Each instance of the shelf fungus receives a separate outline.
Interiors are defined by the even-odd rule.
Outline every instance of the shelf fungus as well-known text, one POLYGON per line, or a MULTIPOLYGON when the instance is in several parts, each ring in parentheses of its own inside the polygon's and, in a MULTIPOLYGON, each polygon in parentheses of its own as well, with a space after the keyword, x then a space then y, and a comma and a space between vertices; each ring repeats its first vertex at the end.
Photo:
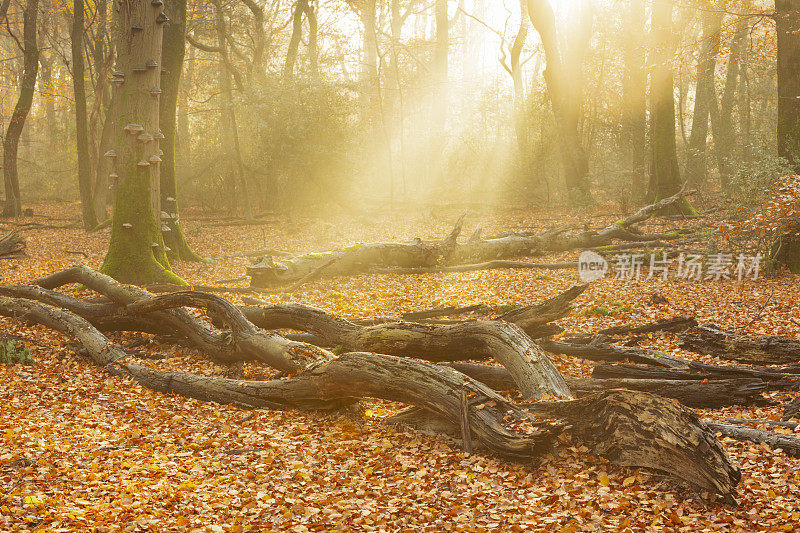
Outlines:
POLYGON ((139 23, 138 22, 132 24, 131 29, 136 32, 138 31, 142 31, 143 30, 143 26, 139 23))
POLYGON ((162 162, 162 159, 157 155, 152 155, 151 157, 150 155, 149 162, 152 164, 156 164, 162 162))
POLYGON ((104 157, 108 158, 112 158, 112 159, 117 157, 117 154, 115 150, 111 149, 104 154, 104 157))
POLYGON ((144 144, 148 143, 152 141, 153 141, 153 136, 150 134, 146 132, 142 132, 137 136, 137 140, 138 140, 144 144))
POLYGON ((163 232, 168 232, 172 230, 165 224, 166 225, 162 225, 161 230, 163 232))
POLYGON ((150 163, 146 160, 140 160, 137 164, 137 166, 144 168, 145 167, 149 167, 150 165, 150 163))
POLYGON ((158 63, 153 59, 150 59, 145 62, 146 67, 152 69, 158 67, 158 63))
POLYGON ((159 244, 157 242, 153 242, 151 245, 152 248, 158 248, 159 246, 159 244))
POLYGON ((112 181, 116 181, 119 177, 120 176, 116 173, 111 173, 110 172, 109 177, 112 181))
POLYGON ((162 140, 165 138, 162 132, 159 131, 153 134, 154 139, 158 140, 162 140))
POLYGON ((134 123, 131 123, 126 125, 123 129, 127 132, 131 134, 136 134, 140 133, 144 131, 144 127, 142 125, 134 123))
POLYGON ((147 68, 144 64, 140 64, 133 67, 132 70, 135 72, 139 72, 139 73, 148 71, 147 70, 147 68))
POLYGON ((159 96, 162 92, 160 88, 158 87, 153 87, 150 91, 151 96, 159 96))
POLYGON ((151 0, 151 5, 154 7, 159 7, 163 6, 163 0, 151 0))
POLYGON ((125 222, 127 223, 123 223, 122 226, 124 228, 129 229, 133 227, 132 224, 125 222))
POLYGON ((160 12, 156 19, 156 22, 160 24, 167 23, 168 23, 170 19, 162 12, 160 12))

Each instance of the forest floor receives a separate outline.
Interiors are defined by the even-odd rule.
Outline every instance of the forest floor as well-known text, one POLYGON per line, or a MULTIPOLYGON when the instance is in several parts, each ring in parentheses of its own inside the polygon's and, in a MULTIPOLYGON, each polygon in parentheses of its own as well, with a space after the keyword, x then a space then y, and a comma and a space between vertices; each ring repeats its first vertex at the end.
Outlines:
MULTIPOLYGON (((566 445, 537 465, 525 466, 478 454, 468 456, 444 440, 382 423, 401 406, 385 402, 368 402, 362 420, 335 415, 263 410, 250 411, 157 393, 103 371, 74 353, 67 338, 44 328, 0 317, 0 331, 27 337, 34 363, 0 368, 0 530, 7 531, 511 531, 800 531, 800 461, 763 446, 724 439, 724 447, 742 471, 739 507, 705 503, 658 474, 621 468, 566 445)), ((787 274, 751 281, 598 281, 577 299, 573 313, 559 322, 569 333, 587 333, 618 324, 640 324, 667 317, 686 316, 751 333, 800 337, 800 278, 787 274), (654 292, 667 297, 667 304, 650 303, 654 292), (612 313, 602 317, 595 312, 600 305, 612 313)), ((309 282, 293 294, 253 294, 267 301, 292 300, 351 317, 385 315, 449 305, 524 305, 536 303, 578 283, 577 271, 493 270, 415 275, 374 274, 309 282)), ((462 211, 450 209, 341 217, 323 221, 310 218, 278 219, 268 226, 214 226, 211 215, 188 211, 184 219, 188 241, 201 256, 217 256, 268 247, 294 253, 323 250, 364 242, 443 238, 462 211)), ((28 258, 0 261, 1 284, 23 282, 80 263, 99 268, 107 245, 108 233, 85 234, 81 229, 26 227, 22 233, 28 243, 28 258)), ((586 212, 520 211, 470 213, 464 233, 468 236, 479 223, 487 235, 510 229, 552 227, 571 220, 586 221, 586 212)), ((175 271, 190 283, 211 284, 244 276, 247 258, 228 258, 212 264, 175 264, 175 271)), ((161 361, 143 360, 143 364, 215 375, 226 372, 181 345, 150 345, 140 348, 169 356, 161 361)), ((78 211, 75 205, 34 205, 37 215, 16 221, 65 226, 78 211)), ((701 417, 780 419, 780 406, 701 410, 701 417)), ((655 334, 643 344, 690 359, 714 361, 679 349, 675 334, 655 334)), ((561 372, 588 377, 594 363, 568 357, 553 357, 561 372)), ((535 258, 542 262, 577 261, 577 252, 535 258)), ((257 379, 269 371, 249 363, 244 374, 257 379)), ((620 216, 596 214, 592 224, 603 227, 620 216)), ((112 335, 116 342, 130 343, 145 334, 112 335)), ((651 228, 674 226, 674 221, 654 220, 651 228)), ((223 295, 238 302, 241 294, 223 295)))

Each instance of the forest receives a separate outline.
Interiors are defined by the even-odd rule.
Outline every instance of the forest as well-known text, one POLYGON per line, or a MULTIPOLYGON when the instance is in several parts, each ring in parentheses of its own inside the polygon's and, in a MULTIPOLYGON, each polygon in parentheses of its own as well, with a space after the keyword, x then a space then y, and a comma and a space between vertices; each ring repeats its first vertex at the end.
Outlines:
POLYGON ((450 531, 800 531, 800 0, 0 0, 0 125, 3 183, 0 210, 0 530, 45 532, 450 531))

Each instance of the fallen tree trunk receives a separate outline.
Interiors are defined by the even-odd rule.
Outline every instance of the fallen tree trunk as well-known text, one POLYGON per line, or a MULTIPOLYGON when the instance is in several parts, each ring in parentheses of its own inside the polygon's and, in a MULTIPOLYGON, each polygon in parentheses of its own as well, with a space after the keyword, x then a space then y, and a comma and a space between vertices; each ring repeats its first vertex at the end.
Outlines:
MULTIPOLYGON (((747 378, 719 380, 704 382, 697 380, 615 379, 576 378, 565 375, 565 382, 578 397, 589 393, 613 389, 623 389, 650 393, 666 398, 675 399, 685 406, 695 408, 718 408, 736 405, 764 405, 771 403, 761 395, 770 388, 763 381, 747 378)), ((506 368, 466 362, 456 362, 445 364, 498 391, 507 391, 516 390, 516 384, 506 368)))
POLYGON ((726 437, 732 438, 741 441, 747 441, 757 443, 767 443, 773 450, 781 449, 788 455, 795 457, 800 457, 800 439, 763 430, 743 426, 739 425, 719 423, 714 421, 706 420, 706 423, 712 431, 719 433, 726 437))
POLYGON ((723 330, 712 324, 704 324, 689 331, 680 337, 681 348, 698 353, 716 356, 724 359, 736 361, 741 363, 761 365, 773 365, 788 364, 800 362, 800 341, 786 337, 774 336, 749 336, 723 330))
MULTIPOLYGON (((112 372, 125 375, 152 389, 201 399, 252 407, 319 409, 338 408, 365 397, 380 398, 419 406, 436 416, 458 425, 466 417, 472 437, 496 453, 519 460, 529 460, 544 452, 563 428, 561 418, 574 425, 576 413, 598 425, 594 441, 580 433, 592 450, 624 465, 663 469, 666 460, 683 465, 696 461, 693 469, 672 471, 678 477, 731 499, 736 490, 729 471, 735 471, 721 449, 706 448, 698 445, 713 437, 670 402, 653 397, 617 391, 595 395, 586 403, 560 404, 546 410, 546 416, 557 419, 553 423, 526 416, 526 412, 482 384, 454 370, 412 360, 379 354, 349 353, 305 367, 294 377, 269 381, 248 381, 200 376, 188 373, 157 370, 126 362, 125 350, 112 344, 88 322, 74 314, 35 301, 0 297, 0 313, 38 322, 72 336, 81 343, 95 362, 112 372), (667 435, 660 426, 676 423, 681 426, 667 435), (687 441, 702 453, 687 454, 687 441), (465 396, 469 401, 464 406, 460 399, 465 396), (710 479, 715 471, 719 479, 710 479)), ((123 303, 125 311, 170 317, 171 306, 188 304, 222 312, 229 321, 241 320, 232 305, 224 306, 209 295, 200 295, 188 292, 123 303)), ((127 288, 107 283, 105 279, 86 275, 86 269, 77 268, 40 280, 43 285, 53 286, 74 281, 81 277, 113 294, 127 288)), ((247 330, 246 323, 233 326, 231 339, 247 330)), ((544 384, 545 394, 558 395, 561 391, 544 384)), ((517 326, 496 322, 517 331, 527 339, 517 326)), ((116 296, 126 300, 132 293, 124 291, 116 296)))
MULTIPOLYGON (((405 317, 385 317, 362 320, 346 320, 313 307, 296 304, 269 304, 264 302, 257 305, 241 306, 239 308, 243 315, 254 324, 265 329, 289 328, 314 334, 329 346, 346 345, 345 336, 352 338, 366 335, 364 326, 375 326, 403 322, 405 317), (313 321, 305 322, 303 317, 314 317, 313 321)), ((515 324, 520 327, 533 339, 551 335, 560 330, 552 322, 567 315, 572 309, 572 301, 586 289, 586 285, 574 287, 538 304, 518 308, 498 316, 493 319, 515 324)), ((465 321, 458 321, 447 325, 460 325, 465 321)), ((423 354, 416 357, 427 359, 423 354)), ((371 348, 362 347, 363 351, 371 348)))
POLYGON ((618 464, 635 467, 645 467, 666 473, 721 495, 729 502, 735 501, 735 488, 742 477, 739 469, 731 465, 721 444, 692 410, 650 394, 619 390, 612 390, 588 395, 576 400, 529 404, 524 407, 539 416, 557 418, 571 425, 567 432, 590 449, 591 453, 604 457, 618 464))
POLYGON ((418 239, 411 243, 372 243, 356 245, 343 250, 309 254, 274 263, 270 257, 248 268, 247 272, 252 278, 251 285, 257 287, 266 287, 296 283, 311 277, 329 277, 353 275, 367 271, 375 267, 431 267, 441 263, 451 255, 456 245, 456 240, 461 231, 464 217, 462 215, 450 234, 443 240, 430 246, 418 239))
POLYGON ((793 375, 780 372, 742 367, 726 367, 696 363, 691 363, 685 367, 663 368, 651 366, 627 364, 623 363, 603 363, 598 365, 593 369, 592 376, 599 379, 616 378, 651 379, 709 380, 744 378, 752 378, 773 383, 771 390, 787 390, 800 387, 800 375, 793 375))
MULTIPOLYGON (((546 354, 518 326, 500 321, 478 321, 449 326, 434 326, 406 323, 362 327, 314 308, 300 305, 279 305, 260 311, 272 328, 283 327, 311 332, 346 351, 364 351, 414 357, 434 361, 475 358, 482 359, 495 358, 513 375, 523 394, 534 397, 550 394, 570 398, 570 391, 546 354)), ((70 283, 81 283, 124 306, 124 312, 137 317, 151 317, 188 339, 217 359, 222 355, 227 364, 239 361, 258 360, 284 372, 292 373, 333 358, 333 353, 314 345, 295 341, 259 329, 231 303, 217 296, 190 291, 154 296, 140 289, 122 285, 110 278, 84 267, 77 266, 37 281, 39 285, 52 287, 70 283), (230 333, 215 331, 204 321, 176 307, 200 307, 222 320, 230 329, 230 333)), ((84 313, 88 304, 76 305, 63 295, 20 286, 24 289, 4 288, 6 295, 30 297, 58 305, 63 305, 77 313, 84 313)), ((520 315, 529 318, 530 310, 537 308, 550 313, 568 306, 568 299, 584 289, 577 287, 541 304, 520 315)), ((98 317, 97 311, 86 318, 98 317)))
POLYGON ((464 217, 460 219, 448 238, 434 245, 427 245, 419 241, 412 243, 374 243, 358 245, 347 249, 301 256, 274 263, 271 258, 247 269, 255 288, 295 283, 312 274, 322 277, 354 275, 376 269, 399 268, 404 272, 465 271, 490 268, 555 268, 572 267, 564 264, 540 266, 533 264, 492 262, 500 260, 578 249, 595 248, 606 245, 616 240, 643 242, 678 239, 680 233, 644 234, 634 226, 682 199, 687 193, 681 192, 674 196, 643 208, 636 213, 597 231, 586 231, 574 234, 565 233, 570 226, 558 228, 539 235, 511 234, 489 239, 472 238, 461 244, 456 243, 464 217))
POLYGON ((595 361, 628 361, 671 368, 682 367, 688 365, 689 361, 658 351, 634 347, 620 346, 600 342, 585 344, 573 344, 545 339, 541 339, 540 344, 547 352, 572 356, 595 361))
POLYGON ((791 401, 785 404, 783 409, 782 416, 782 420, 787 421, 787 420, 796 419, 800 420, 800 395, 791 401))
POLYGON ((74 314, 33 301, 0 297, 0 314, 39 323, 68 335, 81 343, 95 363, 115 374, 130 377, 143 386, 157 391, 221 403, 231 403, 247 407, 318 409, 338 408, 362 398, 377 398, 418 405, 457 423, 462 415, 458 391, 465 390, 470 398, 469 417, 472 435, 493 451, 505 457, 521 460, 533 458, 548 450, 563 427, 559 424, 542 422, 529 416, 522 410, 487 387, 455 371, 420 362, 388 356, 362 353, 350 353, 307 370, 294 378, 269 381, 249 381, 209 377, 182 372, 162 371, 123 361, 129 355, 120 347, 112 343, 88 322, 74 314), (513 430, 507 428, 507 417, 515 422, 513 430))
POLYGON ((329 346, 337 346, 346 351, 365 351, 417 358, 435 362, 462 360, 480 360, 495 359, 510 371, 525 396, 539 397, 544 392, 543 383, 561 397, 572 395, 561 376, 541 349, 516 325, 500 321, 470 321, 453 325, 432 325, 401 322, 362 326, 312 307, 296 304, 273 304, 275 305, 243 308, 243 313, 249 321, 266 329, 286 328, 310 333, 329 346))
POLYGON ((26 242, 19 234, 17 231, 13 231, 0 238, 0 259, 11 259, 23 257, 25 256, 26 242))

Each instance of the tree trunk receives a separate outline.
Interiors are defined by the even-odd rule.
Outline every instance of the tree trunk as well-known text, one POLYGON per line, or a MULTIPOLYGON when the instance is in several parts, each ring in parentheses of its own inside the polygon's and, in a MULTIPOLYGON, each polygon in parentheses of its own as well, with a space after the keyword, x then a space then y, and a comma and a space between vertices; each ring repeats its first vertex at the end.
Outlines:
POLYGON ((715 79, 716 59, 719 52, 721 40, 720 36, 723 14, 710 12, 705 14, 702 36, 702 45, 699 53, 692 127, 688 145, 688 150, 685 174, 687 183, 694 188, 707 182, 707 157, 706 153, 711 107, 716 105, 715 79))
POLYGON ((84 0, 73 0, 73 15, 71 36, 72 71, 75 103, 78 179, 84 228, 88 232, 98 226, 98 220, 94 209, 90 158, 89 149, 89 137, 86 100, 83 47, 84 22, 84 0))
POLYGON ((580 99, 575 100, 575 93, 570 84, 578 84, 580 80, 567 80, 567 66, 563 60, 556 29, 555 16, 548 0, 527 0, 528 14, 534 28, 539 34, 544 47, 547 65, 544 74, 560 139, 560 150, 564 171, 566 186, 571 197, 580 203, 592 202, 592 197, 589 189, 588 170, 588 161, 578 131, 581 104, 580 99))
POLYGON ((300 44, 302 40, 302 21, 303 15, 308 6, 308 0, 299 0, 295 3, 292 18, 292 31, 290 39, 283 71, 284 78, 288 79, 293 76, 296 61, 300 44))
MULTIPOLYGON (((681 189, 681 181, 676 144, 674 87, 672 65, 672 55, 674 48, 673 24, 672 19, 673 5, 672 0, 657 0, 653 2, 651 35, 652 43, 651 99, 652 135, 652 172, 648 197, 655 201, 672 196, 681 189)), ((673 210, 687 214, 697 214, 687 201, 683 200, 673 210)))
POLYGON ((736 102, 737 81, 740 70, 740 64, 745 53, 745 47, 750 25, 747 18, 743 17, 737 20, 735 32, 731 43, 724 89, 718 106, 715 102, 711 109, 711 119, 714 141, 714 150, 723 189, 728 189, 735 169, 732 159, 736 138, 733 122, 733 112, 736 102))
POLYGON ((162 33, 165 19, 162 7, 143 0, 115 3, 117 32, 117 67, 114 73, 115 97, 118 102, 114 132, 114 144, 108 156, 113 162, 112 181, 116 182, 111 242, 100 271, 122 282, 143 284, 159 281, 185 283, 171 271, 156 214, 158 213, 160 176, 158 100, 153 96, 160 91, 162 33))
POLYGON ((448 0, 434 0, 434 11, 436 35, 432 59, 433 81, 433 114, 432 119, 434 136, 433 144, 437 146, 443 146, 449 107, 448 98, 449 93, 448 86, 449 23, 448 12, 448 0))
POLYGON ((646 15, 645 0, 631 0, 626 12, 625 26, 628 30, 628 38, 625 38, 623 88, 624 98, 623 125, 631 171, 631 181, 633 198, 639 202, 646 194, 647 151, 647 72, 645 66, 645 35, 646 15))
POLYGON ((796 173, 800 173, 800 0, 776 0, 776 24, 778 52, 777 57, 778 115, 777 127, 778 155, 786 159, 794 168, 796 173))
MULTIPOLYGON (((776 0, 777 62, 778 109, 777 126, 778 155, 786 159, 792 166, 795 173, 800 173, 800 0, 776 0)), ((785 265, 794 273, 800 273, 800 236, 796 233, 779 236, 775 246, 775 259, 778 264, 785 265)))
POLYGON ((698 353, 710 355, 747 364, 762 365, 776 365, 791 364, 800 362, 800 341, 786 337, 774 336, 749 336, 723 330, 712 324, 704 324, 681 335, 680 342, 681 348, 698 353))
POLYGON ((161 94, 157 97, 159 101, 159 124, 163 137, 159 145, 163 152, 160 170, 160 199, 161 211, 155 214, 160 221, 163 240, 170 260, 203 262, 203 259, 193 252, 186 241, 179 216, 176 173, 176 125, 177 103, 185 52, 186 0, 168 0, 165 6, 165 14, 170 20, 169 25, 164 28, 162 52, 162 65, 164 72, 161 78, 161 94))
POLYGON ((5 202, 1 216, 8 217, 19 216, 22 212, 17 160, 19 142, 34 96, 39 60, 39 50, 37 44, 37 26, 38 0, 28 0, 23 13, 23 25, 24 67, 20 88, 20 94, 9 123, 3 143, 5 202))

